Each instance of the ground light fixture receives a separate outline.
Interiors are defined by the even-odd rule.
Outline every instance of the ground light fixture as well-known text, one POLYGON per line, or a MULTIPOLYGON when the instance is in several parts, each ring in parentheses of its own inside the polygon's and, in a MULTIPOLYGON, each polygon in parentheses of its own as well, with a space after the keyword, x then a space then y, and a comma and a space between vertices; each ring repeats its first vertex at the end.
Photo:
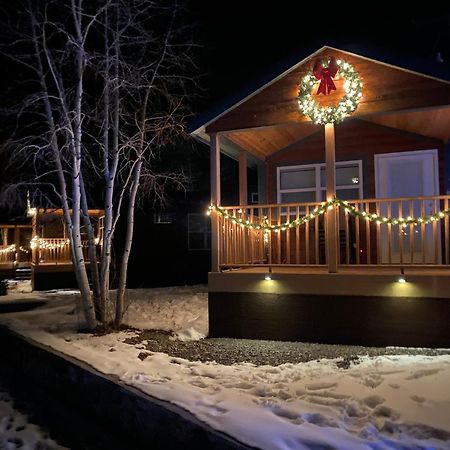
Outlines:
POLYGON ((265 272, 264 279, 267 281, 271 281, 272 279, 272 269, 273 268, 269 267, 269 270, 266 274, 265 272))
POLYGON ((402 283, 406 283, 406 278, 404 273, 404 269, 402 267, 401 270, 401 274, 398 279, 398 282, 404 284, 402 283))

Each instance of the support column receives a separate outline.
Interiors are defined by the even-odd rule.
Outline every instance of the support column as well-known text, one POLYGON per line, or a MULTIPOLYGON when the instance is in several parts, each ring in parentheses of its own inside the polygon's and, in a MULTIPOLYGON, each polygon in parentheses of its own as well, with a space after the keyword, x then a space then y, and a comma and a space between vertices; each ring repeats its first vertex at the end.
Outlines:
POLYGON ((248 204, 247 171, 247 155, 245 151, 241 149, 239 153, 239 201, 241 206, 248 204))
MULTIPOLYGON (((218 134, 214 133, 210 135, 210 169, 211 191, 211 204, 220 205, 221 201, 220 184, 220 139, 218 134)), ((213 213, 211 216, 211 272, 219 272, 219 219, 217 214, 213 213)))
MULTIPOLYGON (((335 128, 333 123, 329 123, 325 125, 325 160, 326 182, 326 197, 327 201, 332 200, 336 194, 335 169, 335 128)), ((327 211, 326 216, 326 249, 328 269, 329 273, 337 273, 339 246, 337 228, 337 211, 335 206, 334 208, 327 211)))

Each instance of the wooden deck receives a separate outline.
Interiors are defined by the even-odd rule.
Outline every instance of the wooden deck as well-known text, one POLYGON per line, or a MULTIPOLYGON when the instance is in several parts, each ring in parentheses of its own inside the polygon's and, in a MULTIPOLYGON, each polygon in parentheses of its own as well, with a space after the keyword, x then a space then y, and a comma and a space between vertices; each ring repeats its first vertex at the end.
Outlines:
MULTIPOLYGON (((331 275, 334 276, 391 276, 399 276, 403 274, 406 276, 428 276, 432 277, 437 276, 450 277, 450 267, 446 266, 380 266, 374 265, 372 266, 343 266, 339 267, 338 272, 331 275)), ((328 275, 328 268, 325 264, 321 266, 259 266, 230 268, 222 270, 222 273, 239 275, 248 273, 255 274, 266 274, 270 272, 274 275, 278 274, 293 275, 328 275)))

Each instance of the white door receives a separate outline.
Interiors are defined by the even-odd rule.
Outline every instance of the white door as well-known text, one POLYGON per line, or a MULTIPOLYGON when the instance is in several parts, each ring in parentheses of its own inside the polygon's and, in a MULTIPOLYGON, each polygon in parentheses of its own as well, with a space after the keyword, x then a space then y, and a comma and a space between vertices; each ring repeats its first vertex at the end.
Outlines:
MULTIPOLYGON (((383 154, 375 155, 375 170, 376 198, 418 197, 439 195, 438 156, 437 150, 417 151, 383 154)), ((430 263, 435 262, 435 250, 440 248, 439 242, 434 242, 433 237, 438 240, 440 235, 438 223, 429 225, 417 226, 412 229, 408 226, 404 228, 392 225, 390 229, 387 225, 380 225, 380 235, 381 263, 430 263)), ((409 216, 418 217, 436 212, 432 201, 412 200, 406 200, 400 202, 384 203, 380 205, 380 213, 384 216, 396 217, 400 216, 405 218, 409 216)))

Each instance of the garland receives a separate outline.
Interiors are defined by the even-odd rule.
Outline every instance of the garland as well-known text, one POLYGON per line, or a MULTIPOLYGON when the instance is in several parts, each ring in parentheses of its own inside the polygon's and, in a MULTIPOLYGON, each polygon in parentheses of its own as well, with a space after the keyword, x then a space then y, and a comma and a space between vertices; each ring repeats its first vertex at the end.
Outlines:
POLYGON ((401 217, 388 217, 368 212, 364 210, 358 210, 346 201, 335 198, 331 201, 323 202, 310 213, 291 221, 276 225, 270 224, 266 216, 263 217, 262 223, 254 223, 235 216, 229 213, 223 208, 217 205, 210 205, 206 214, 210 215, 213 211, 235 224, 245 228, 250 228, 258 231, 262 230, 266 233, 273 231, 278 232, 297 227, 306 223, 325 213, 327 210, 332 209, 336 206, 344 208, 345 212, 355 217, 379 224, 385 224, 398 225, 404 227, 411 225, 415 226, 425 224, 425 225, 442 219, 450 215, 450 209, 440 211, 434 214, 416 218, 409 216, 405 218, 401 217))
POLYGON ((362 83, 357 72, 352 65, 339 59, 329 58, 321 62, 319 67, 309 71, 301 80, 299 86, 298 104, 302 113, 307 116, 316 124, 338 123, 343 121, 345 117, 355 111, 362 96, 362 83), (320 80, 320 86, 317 94, 321 93, 326 94, 335 89, 332 78, 337 72, 345 79, 344 85, 345 95, 336 106, 323 107, 319 106, 312 96, 311 90, 318 80, 320 80), (330 87, 322 88, 324 83, 331 83, 330 87), (334 70, 330 71, 331 66, 337 67, 334 70))

